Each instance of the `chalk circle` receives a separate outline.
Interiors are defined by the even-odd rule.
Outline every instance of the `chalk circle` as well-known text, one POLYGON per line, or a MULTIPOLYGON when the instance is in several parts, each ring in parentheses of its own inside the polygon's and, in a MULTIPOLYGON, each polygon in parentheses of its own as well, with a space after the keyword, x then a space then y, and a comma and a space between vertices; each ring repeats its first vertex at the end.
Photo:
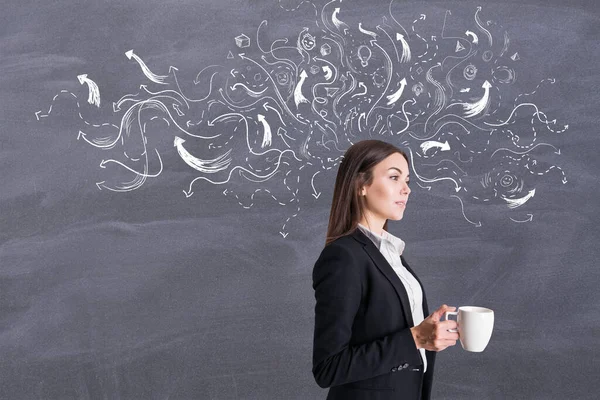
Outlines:
POLYGON ((324 105, 328 103, 328 100, 326 98, 320 97, 315 97, 314 100, 318 103, 324 105))
POLYGON ((503 175, 505 176, 502 176, 500 183, 502 187, 508 187, 512 185, 514 181, 514 179, 512 176, 508 175, 503 175))
POLYGON ((477 68, 472 64, 468 64, 464 69, 463 74, 466 80, 473 80, 476 76, 477 72, 477 68))
POLYGON ((276 75, 277 83, 280 85, 287 85, 289 82, 290 78, 288 73, 286 72, 278 72, 276 75))
POLYGON ((326 110, 322 110, 318 113, 322 116, 320 117, 327 117, 328 114, 326 110))
POLYGON ((412 90, 416 97, 420 96, 423 92, 424 90, 424 87, 422 83, 420 82, 414 85, 413 84, 412 90))
POLYGON ((511 84, 515 82, 516 80, 516 75, 515 71, 511 68, 505 67, 506 66, 502 66, 497 69, 498 70, 493 71, 493 77, 499 81, 500 83, 507 84, 511 84))
POLYGON ((372 74, 372 79, 374 84, 379 88, 383 87, 385 84, 386 80, 385 76, 381 75, 378 70, 372 74))
POLYGON ((482 54, 482 58, 485 62, 489 62, 493 57, 493 52, 489 50, 487 50, 482 54))
POLYGON ((262 77, 260 73, 256 73, 254 76, 254 80, 256 81, 260 81, 262 77))

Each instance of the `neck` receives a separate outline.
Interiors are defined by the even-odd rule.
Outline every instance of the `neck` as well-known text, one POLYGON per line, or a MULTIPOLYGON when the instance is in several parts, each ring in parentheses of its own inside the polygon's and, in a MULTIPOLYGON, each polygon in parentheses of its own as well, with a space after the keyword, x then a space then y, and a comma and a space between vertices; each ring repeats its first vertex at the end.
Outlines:
POLYGON ((384 221, 374 221, 371 219, 368 220, 363 216, 359 222, 362 225, 366 227, 373 232, 381 236, 382 236, 384 230, 383 227, 385 223, 385 219, 384 221))

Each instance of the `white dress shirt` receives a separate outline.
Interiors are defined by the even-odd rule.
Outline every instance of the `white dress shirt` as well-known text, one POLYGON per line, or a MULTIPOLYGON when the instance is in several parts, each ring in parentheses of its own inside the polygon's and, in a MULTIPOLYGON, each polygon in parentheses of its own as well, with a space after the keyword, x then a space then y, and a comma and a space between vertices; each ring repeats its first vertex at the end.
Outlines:
MULTIPOLYGON (((405 247, 405 242, 395 236, 384 230, 381 236, 376 234, 363 225, 359 223, 358 227, 377 247, 399 277, 407 292, 410 304, 413 319, 415 326, 419 324, 424 320, 423 307, 422 303, 423 299, 423 293, 420 284, 416 279, 406 268, 402 263, 400 257, 405 247)), ((425 349, 419 349, 424 367, 423 373, 427 368, 427 362, 425 349)))

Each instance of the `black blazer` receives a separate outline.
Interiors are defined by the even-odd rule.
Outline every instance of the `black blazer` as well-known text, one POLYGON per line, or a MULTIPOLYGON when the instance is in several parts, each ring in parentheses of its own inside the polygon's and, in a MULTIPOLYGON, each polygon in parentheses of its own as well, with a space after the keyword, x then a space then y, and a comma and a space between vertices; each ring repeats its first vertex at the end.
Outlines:
MULTIPOLYGON (((313 375, 318 385, 323 388, 330 388, 327 399, 408 399, 413 400, 430 398, 435 358, 435 352, 426 351, 427 371, 423 374, 423 362, 410 331, 414 325, 407 292, 398 276, 374 243, 358 228, 354 232, 332 242, 323 249, 313 268, 313 286, 316 298, 313 355, 313 375)), ((423 289, 423 309, 425 318, 430 314, 423 289)), ((424 287, 401 255, 402 263, 424 287)))

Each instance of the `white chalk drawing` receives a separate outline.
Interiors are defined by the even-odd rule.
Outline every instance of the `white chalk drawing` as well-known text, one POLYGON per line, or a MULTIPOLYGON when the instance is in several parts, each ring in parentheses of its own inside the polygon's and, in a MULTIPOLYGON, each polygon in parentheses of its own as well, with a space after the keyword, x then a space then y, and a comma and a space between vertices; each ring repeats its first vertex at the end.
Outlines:
MULTIPOLYGON (((534 215, 527 206, 541 196, 551 196, 535 187, 541 177, 567 184, 565 172, 551 161, 560 156, 560 149, 549 142, 569 127, 545 115, 544 105, 533 102, 533 95, 556 81, 550 78, 542 79, 532 92, 513 95, 521 57, 512 47, 508 33, 498 22, 482 21, 482 7, 478 7, 460 29, 449 32, 445 26, 453 13, 449 10, 443 15, 416 14, 411 26, 403 27, 396 18, 403 6, 391 0, 387 14, 381 16, 381 22, 352 21, 345 2, 330 1, 323 5, 303 0, 315 9, 315 25, 298 27, 290 36, 265 41, 268 20, 259 23, 253 39, 243 33, 231 38, 231 46, 219 61, 200 69, 193 81, 181 86, 174 65, 166 75, 157 75, 133 50, 125 52, 128 59, 136 61, 146 79, 135 93, 127 93, 111 105, 115 121, 92 125, 78 112, 82 125, 73 138, 100 151, 120 151, 121 156, 103 159, 98 168, 111 169, 105 180, 96 183, 97 189, 124 192, 137 190, 148 180, 162 175, 164 153, 170 149, 157 149, 153 135, 169 135, 182 164, 190 168, 190 180, 181 192, 191 200, 201 194, 203 185, 224 185, 223 196, 234 197, 241 207, 249 210, 258 202, 273 202, 287 217, 278 231, 285 238, 290 233, 291 220, 301 214, 301 203, 319 200, 326 175, 330 181, 348 146, 362 139, 381 138, 407 150, 417 186, 447 197, 467 223, 480 228, 486 215, 474 216, 478 205, 494 205, 505 209, 507 218, 516 223, 531 223, 534 215), (426 32, 422 27, 427 17, 439 20, 442 31, 426 32)), ((48 108, 34 112, 38 121, 47 121, 57 102, 75 102, 79 111, 89 106, 80 103, 77 94, 64 90, 54 96, 48 108)), ((88 104, 101 107, 98 85, 82 73, 76 78, 88 87, 88 104)), ((280 2, 280 6, 293 14, 300 6, 291 8, 280 2)))

